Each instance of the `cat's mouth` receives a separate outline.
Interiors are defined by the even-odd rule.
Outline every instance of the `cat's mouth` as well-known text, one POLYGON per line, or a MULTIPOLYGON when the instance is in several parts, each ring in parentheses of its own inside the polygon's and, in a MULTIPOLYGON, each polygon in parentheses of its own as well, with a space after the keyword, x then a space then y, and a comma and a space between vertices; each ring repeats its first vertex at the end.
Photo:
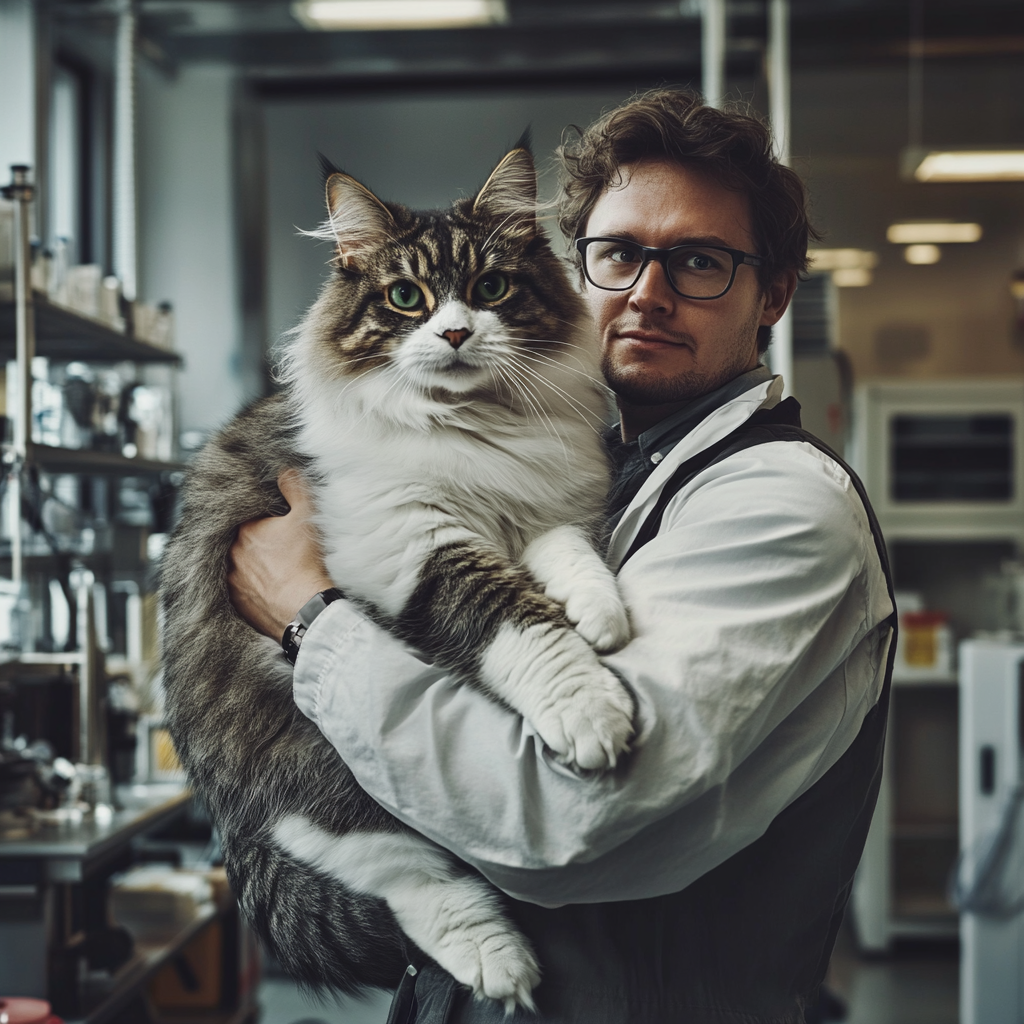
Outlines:
POLYGON ((489 375, 488 368, 462 359, 455 359, 441 366, 435 366, 421 369, 422 384, 427 391, 438 389, 459 394, 464 394, 482 384, 489 375))

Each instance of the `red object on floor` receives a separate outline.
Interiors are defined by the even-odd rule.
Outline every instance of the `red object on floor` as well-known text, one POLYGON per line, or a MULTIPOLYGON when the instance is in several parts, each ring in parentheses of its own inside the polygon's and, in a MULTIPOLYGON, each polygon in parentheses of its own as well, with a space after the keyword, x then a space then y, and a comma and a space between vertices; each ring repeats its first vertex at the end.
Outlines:
POLYGON ((0 998, 0 1024, 63 1024, 61 1018, 51 1014, 51 1008, 49 1003, 42 1000, 26 998, 0 998))

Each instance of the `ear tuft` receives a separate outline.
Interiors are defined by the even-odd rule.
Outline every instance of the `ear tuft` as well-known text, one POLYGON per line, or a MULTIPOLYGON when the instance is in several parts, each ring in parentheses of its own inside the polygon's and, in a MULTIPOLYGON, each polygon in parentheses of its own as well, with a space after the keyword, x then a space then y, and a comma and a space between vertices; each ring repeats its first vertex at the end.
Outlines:
POLYGON ((341 266, 352 269, 357 268, 364 254, 376 249, 395 234, 396 225, 392 214, 376 196, 351 176, 334 170, 326 180, 326 195, 328 211, 328 225, 337 247, 337 257, 341 266))
POLYGON ((473 204, 473 214, 499 218, 508 232, 517 234, 532 235, 536 233, 537 181, 533 158, 529 148, 529 129, 517 146, 502 159, 479 192, 473 204))
POLYGON ((512 150, 525 150, 532 155, 532 125, 528 125, 524 130, 515 144, 513 145, 512 150))
POLYGON ((318 151, 317 156, 321 172, 321 184, 325 187, 328 180, 332 174, 339 173, 343 173, 341 168, 336 165, 327 157, 323 153, 318 151))

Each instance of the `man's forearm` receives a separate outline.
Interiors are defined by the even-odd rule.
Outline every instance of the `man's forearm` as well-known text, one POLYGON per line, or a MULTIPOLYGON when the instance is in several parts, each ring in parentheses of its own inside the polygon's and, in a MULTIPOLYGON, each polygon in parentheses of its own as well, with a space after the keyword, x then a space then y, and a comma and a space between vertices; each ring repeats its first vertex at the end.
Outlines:
POLYGON ((554 762, 524 721, 414 656, 351 606, 332 605, 310 628, 296 669, 296 700, 341 753, 366 791, 404 821, 467 860, 508 891, 541 902, 630 898, 674 891, 757 837, 779 811, 824 773, 847 747, 879 693, 887 600, 870 605, 864 562, 872 538, 859 520, 833 535, 836 516, 849 507, 841 484, 777 497, 774 509, 749 515, 743 474, 758 464, 736 460, 670 528, 628 563, 620 578, 640 635, 605 662, 629 683, 639 699, 638 734, 634 751, 614 773, 580 779, 554 762))

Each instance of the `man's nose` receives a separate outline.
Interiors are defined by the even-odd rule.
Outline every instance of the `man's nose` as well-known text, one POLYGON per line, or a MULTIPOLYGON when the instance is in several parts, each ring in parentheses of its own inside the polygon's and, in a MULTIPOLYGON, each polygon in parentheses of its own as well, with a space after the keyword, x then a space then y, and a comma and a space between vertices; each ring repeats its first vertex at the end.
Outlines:
POLYGON ((472 333, 468 328, 459 328, 461 329, 446 330, 441 333, 441 337, 445 338, 454 349, 458 349, 462 344, 472 333))
POLYGON ((676 296, 669 283, 663 266, 653 259, 643 270, 638 280, 629 293, 629 305, 641 312, 667 314, 673 310, 676 296))

